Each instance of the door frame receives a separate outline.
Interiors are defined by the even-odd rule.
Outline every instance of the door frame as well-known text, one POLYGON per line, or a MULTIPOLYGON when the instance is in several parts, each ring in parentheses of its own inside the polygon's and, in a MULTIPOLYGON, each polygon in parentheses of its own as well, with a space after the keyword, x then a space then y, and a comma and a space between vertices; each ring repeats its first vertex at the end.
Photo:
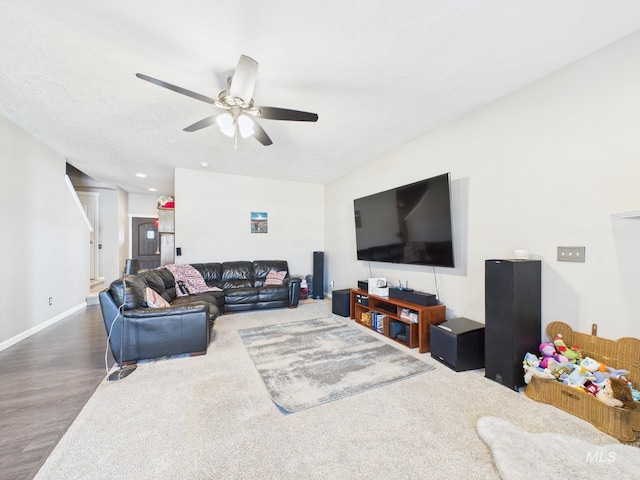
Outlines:
POLYGON ((128 244, 129 242, 128 249, 128 258, 132 258, 133 254, 133 218, 150 218, 154 219, 158 217, 157 215, 143 214, 132 214, 128 214, 129 220, 129 235, 128 244))
POLYGON ((84 191, 77 191, 76 193, 82 205, 84 206, 82 199, 83 197, 92 199, 93 207, 93 213, 86 212, 89 219, 93 216, 93 222, 92 226, 93 230, 90 234, 90 241, 93 236, 93 242, 90 247, 90 256, 89 260, 90 266, 90 280, 101 278, 100 273, 100 267, 101 263, 100 254, 100 232, 99 227, 100 221, 99 212, 100 192, 84 191))

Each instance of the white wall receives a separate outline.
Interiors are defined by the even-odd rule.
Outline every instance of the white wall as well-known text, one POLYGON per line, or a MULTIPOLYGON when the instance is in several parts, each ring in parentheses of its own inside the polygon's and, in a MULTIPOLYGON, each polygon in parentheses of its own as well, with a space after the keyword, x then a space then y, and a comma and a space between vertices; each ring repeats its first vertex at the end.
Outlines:
POLYGON ((158 195, 150 195, 129 193, 128 196, 129 216, 134 217, 154 217, 158 215, 157 207, 158 195))
POLYGON ((89 289, 89 232, 65 179, 66 162, 63 156, 52 150, 6 118, 0 116, 0 158, 3 173, 0 177, 0 204, 2 208, 2 233, 0 237, 1 266, 3 273, 0 277, 0 349, 5 348, 83 305, 89 289), (49 297, 53 298, 53 305, 49 305, 49 297))
POLYGON ((367 263, 356 261, 352 199, 445 172, 452 172, 454 231, 457 269, 422 267, 371 263, 373 276, 387 277, 388 281, 408 280, 412 288, 436 293, 436 280, 442 301, 448 306, 448 317, 461 316, 484 322, 484 260, 494 258, 513 258, 513 249, 528 249, 534 259, 542 259, 543 325, 556 320, 564 321, 580 332, 590 333, 592 323, 599 324, 599 335, 610 339, 625 336, 640 337, 640 316, 636 299, 640 277, 640 219, 622 220, 612 217, 611 213, 640 209, 640 63, 640 34, 635 34, 463 119, 421 138, 326 187, 325 242, 331 279, 336 280, 335 288, 347 288, 370 275, 367 263), (569 263, 556 261, 556 246, 586 246, 586 263, 569 263))
POLYGON ((306 274, 312 271, 312 252, 324 250, 324 185, 282 181, 270 179, 213 173, 183 169, 175 169, 175 213, 176 247, 181 247, 183 255, 175 260, 184 263, 271 259, 288 260, 290 272, 294 274, 306 274), (261 234, 250 232, 250 212, 268 212, 268 233, 261 234))

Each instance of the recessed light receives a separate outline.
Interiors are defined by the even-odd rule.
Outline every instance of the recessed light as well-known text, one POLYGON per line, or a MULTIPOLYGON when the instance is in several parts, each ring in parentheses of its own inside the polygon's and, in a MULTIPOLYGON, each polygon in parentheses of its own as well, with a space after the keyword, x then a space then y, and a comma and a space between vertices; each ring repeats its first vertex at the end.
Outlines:
POLYGON ((155 188, 149 188, 148 190, 154 192, 158 190, 155 188))
POLYGON ((142 178, 146 178, 147 175, 143 173, 136 173, 136 176, 142 178))

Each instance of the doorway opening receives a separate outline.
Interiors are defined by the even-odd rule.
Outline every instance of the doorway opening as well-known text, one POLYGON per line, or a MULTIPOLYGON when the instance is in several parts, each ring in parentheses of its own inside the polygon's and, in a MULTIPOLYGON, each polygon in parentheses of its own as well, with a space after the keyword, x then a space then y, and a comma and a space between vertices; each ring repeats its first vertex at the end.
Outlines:
POLYGON ((93 229, 90 233, 90 260, 90 286, 99 283, 102 279, 100 273, 100 248, 101 248, 99 232, 99 192, 92 192, 78 191, 77 195, 93 229))
POLYGON ((131 258, 139 260, 139 270, 152 269, 160 267, 160 241, 155 218, 137 217, 131 217, 131 258))

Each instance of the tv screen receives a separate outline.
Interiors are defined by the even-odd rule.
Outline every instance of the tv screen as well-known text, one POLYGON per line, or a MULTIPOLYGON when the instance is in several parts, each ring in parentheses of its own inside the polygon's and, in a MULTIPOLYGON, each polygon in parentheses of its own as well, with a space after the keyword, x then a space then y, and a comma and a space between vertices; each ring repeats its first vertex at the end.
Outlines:
POLYGON ((450 173, 444 174, 354 200, 354 208, 357 254, 357 260, 450 267, 454 267, 450 197, 450 173))

